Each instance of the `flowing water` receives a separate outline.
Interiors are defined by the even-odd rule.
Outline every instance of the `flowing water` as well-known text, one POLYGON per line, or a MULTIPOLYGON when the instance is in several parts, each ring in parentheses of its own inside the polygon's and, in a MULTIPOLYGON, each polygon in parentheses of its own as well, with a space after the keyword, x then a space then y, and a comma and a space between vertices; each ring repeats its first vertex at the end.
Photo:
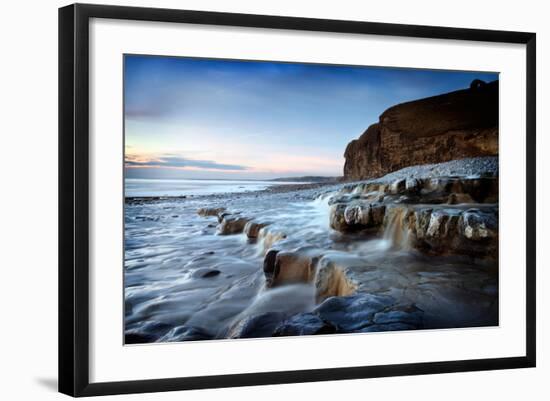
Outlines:
POLYGON ((343 236, 329 228, 328 192, 321 196, 314 189, 294 192, 280 193, 257 192, 189 197, 185 199, 166 199, 125 203, 125 328, 127 332, 136 330, 147 333, 153 341, 171 341, 166 330, 184 325, 201 328, 216 338, 223 338, 234 323, 243 317, 266 312, 296 313, 313 310, 316 302, 313 284, 296 284, 266 289, 262 266, 265 253, 273 244, 284 244, 285 249, 309 247, 361 260, 362 291, 391 295, 400 300, 414 302, 425 311, 427 327, 457 327, 498 324, 498 280, 497 267, 466 259, 422 256, 407 247, 407 230, 403 223, 402 211, 394 213, 383 236, 368 238, 350 235, 343 236), (201 217, 196 213, 199 208, 220 206, 270 224, 260 231, 257 241, 248 240, 245 234, 217 235, 217 217, 201 217))

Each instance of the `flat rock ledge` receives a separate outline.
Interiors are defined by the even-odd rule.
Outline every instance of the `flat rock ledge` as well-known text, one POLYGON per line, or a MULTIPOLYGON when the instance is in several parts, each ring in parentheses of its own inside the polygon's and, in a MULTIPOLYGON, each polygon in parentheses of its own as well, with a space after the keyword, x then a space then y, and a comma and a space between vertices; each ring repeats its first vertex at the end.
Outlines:
MULTIPOLYGON (((490 174, 426 177, 420 174, 429 167, 422 166, 403 169, 416 174, 404 177, 399 171, 375 180, 346 184, 329 194, 328 203, 330 207, 329 224, 332 229, 344 236, 372 238, 377 236, 390 242, 392 247, 409 250, 413 249, 429 255, 460 255, 494 262, 498 257, 498 159, 488 158, 445 163, 440 166, 429 166, 430 171, 437 167, 442 170, 481 163, 490 174)), ((199 209, 199 216, 217 216, 219 235, 244 233, 251 241, 261 241, 264 248, 263 270, 267 289, 301 282, 314 286, 317 305, 312 311, 289 315, 279 312, 269 312, 241 318, 234 322, 225 334, 228 338, 241 338, 412 330, 424 328, 424 311, 413 302, 399 304, 394 296, 391 283, 405 279, 393 271, 381 272, 365 258, 350 253, 304 246, 298 247, 283 233, 271 230, 270 222, 257 220, 238 212, 229 212, 223 208, 199 209)), ((194 331, 182 331, 182 337, 196 338, 199 334, 194 331)), ((170 333, 171 338, 179 338, 178 333, 170 333)))
POLYGON ((216 207, 214 208, 201 208, 197 210, 197 214, 202 217, 216 217, 218 222, 217 231, 219 235, 228 235, 244 233, 250 239, 254 240, 259 237, 262 229, 270 224, 269 222, 259 221, 255 221, 250 217, 244 215, 240 212, 229 212, 226 208, 220 207, 216 207))
POLYGON ((428 179, 404 178, 389 182, 369 182, 345 187, 329 199, 331 228, 343 234, 356 233, 382 235, 393 243, 395 247, 414 248, 429 254, 450 254, 467 255, 478 258, 496 259, 498 255, 498 177, 440 177, 428 179))
POLYGON ((279 312, 268 312, 238 320, 230 329, 228 334, 228 338, 249 338, 309 335, 373 332, 404 330, 414 330, 423 328, 423 311, 412 304, 407 305, 396 303, 395 299, 390 296, 361 293, 354 295, 328 298, 311 311, 288 316, 279 312))

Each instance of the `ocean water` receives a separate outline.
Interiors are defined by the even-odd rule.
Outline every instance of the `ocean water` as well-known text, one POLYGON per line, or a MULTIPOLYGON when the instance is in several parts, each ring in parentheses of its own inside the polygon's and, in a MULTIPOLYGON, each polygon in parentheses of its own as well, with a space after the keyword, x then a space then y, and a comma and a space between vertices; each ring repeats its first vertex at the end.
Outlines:
POLYGON ((263 190, 271 186, 287 184, 299 184, 295 182, 271 181, 231 180, 212 180, 178 179, 133 179, 127 178, 125 181, 125 197, 171 196, 204 195, 226 193, 239 193, 263 190))
MULTIPOLYGON (((364 238, 360 236, 342 236, 329 227, 330 208, 328 200, 332 193, 319 194, 316 189, 279 193, 246 193, 238 195, 220 195, 127 202, 125 208, 125 250, 124 271, 125 293, 125 333, 139 332, 146 336, 145 342, 178 341, 172 333, 180 328, 198 328, 216 339, 226 338, 228 330, 243 318, 269 312, 292 314, 311 311, 316 302, 313 284, 266 288, 263 264, 265 253, 275 244, 286 249, 322 249, 324 254, 352 258, 365 267, 366 281, 369 293, 392 295, 400 302, 414 303, 425 312, 426 326, 431 327, 463 327, 493 324, 496 295, 488 295, 486 288, 497 287, 497 277, 489 268, 467 261, 419 255, 411 250, 393 246, 394 235, 385 235, 380 238, 364 238), (245 234, 219 235, 217 231, 217 217, 199 217, 197 210, 204 207, 224 207, 230 212, 252 217, 257 221, 270 223, 255 242, 247 239, 245 234), (208 271, 218 272, 213 277, 203 275, 208 271)), ((248 190, 274 184, 251 182, 190 182, 187 189, 182 182, 178 194, 189 194, 188 190, 217 191, 248 190)), ((140 194, 166 195, 155 181, 155 192, 145 186, 140 194)))

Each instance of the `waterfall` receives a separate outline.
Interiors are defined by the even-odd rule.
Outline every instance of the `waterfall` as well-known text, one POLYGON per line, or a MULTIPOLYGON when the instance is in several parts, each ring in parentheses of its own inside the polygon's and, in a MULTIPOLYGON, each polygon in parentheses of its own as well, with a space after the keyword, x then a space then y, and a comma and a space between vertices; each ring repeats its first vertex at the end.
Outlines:
POLYGON ((285 234, 280 232, 276 232, 270 231, 269 227, 264 227, 259 230, 257 241, 257 256, 264 256, 269 249, 277 242, 282 240, 286 238, 285 234))
POLYGON ((408 222, 408 209, 401 207, 395 207, 386 211, 386 218, 384 235, 384 239, 391 243, 392 248, 405 250, 409 248, 410 230, 408 222))

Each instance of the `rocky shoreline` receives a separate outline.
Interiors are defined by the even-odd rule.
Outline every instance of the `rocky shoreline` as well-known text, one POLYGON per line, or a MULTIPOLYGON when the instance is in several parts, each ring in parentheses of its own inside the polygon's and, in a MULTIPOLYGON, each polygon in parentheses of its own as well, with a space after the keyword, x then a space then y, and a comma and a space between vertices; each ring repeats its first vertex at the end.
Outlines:
POLYGON ((469 88, 389 107, 360 137, 347 144, 342 178, 333 177, 326 181, 288 185, 275 183, 262 191, 171 197, 125 197, 125 343, 134 343, 346 333, 494 326, 499 324, 499 236, 498 81, 486 83, 475 79, 469 88))
MULTIPOLYGON (((386 238, 392 247, 440 256, 459 255, 493 265, 498 262, 498 157, 456 160, 448 163, 410 167, 377 179, 334 186, 320 185, 299 190, 317 190, 314 196, 327 199, 330 210, 330 227, 344 237, 386 238)), ((389 294, 371 291, 377 286, 372 266, 368 259, 329 249, 320 249, 314 246, 294 247, 293 239, 283 232, 271 231, 269 221, 258 220, 242 211, 234 213, 224 207, 200 208, 198 214, 205 217, 216 217, 218 235, 244 234, 251 242, 262 241, 264 245, 263 271, 267 288, 305 284, 313 285, 317 305, 311 312, 289 315, 271 312, 247 317, 235 322, 225 335, 230 338, 386 331, 438 327, 433 323, 424 324, 424 311, 413 302, 408 303, 389 294)))

